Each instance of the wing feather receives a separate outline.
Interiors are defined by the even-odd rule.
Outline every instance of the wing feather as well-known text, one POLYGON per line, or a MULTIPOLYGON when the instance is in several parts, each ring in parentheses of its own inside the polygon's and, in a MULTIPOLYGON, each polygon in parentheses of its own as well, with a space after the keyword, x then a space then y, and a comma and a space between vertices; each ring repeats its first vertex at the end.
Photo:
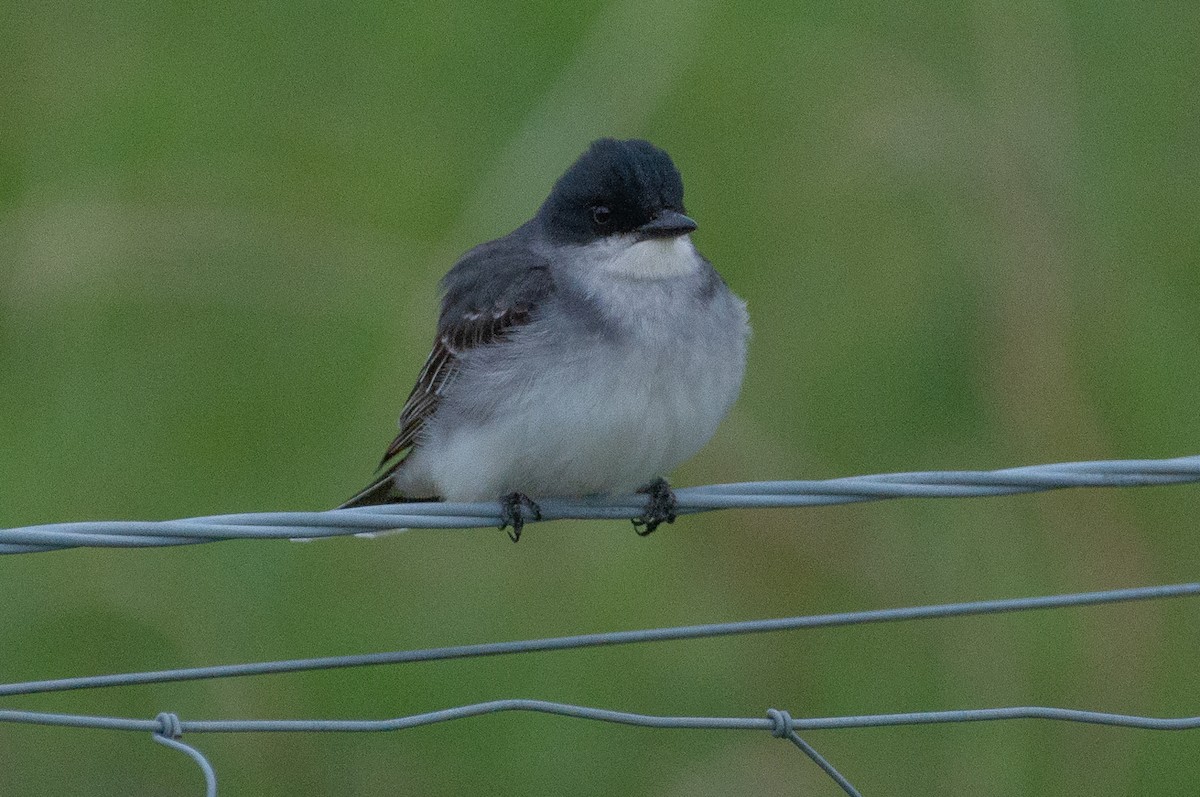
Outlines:
MULTIPOLYGON (((500 246, 506 241, 502 239, 477 248, 464 257, 442 282, 446 291, 437 333, 432 349, 400 414, 398 434, 384 454, 380 467, 417 445, 421 431, 437 409, 444 391, 453 380, 465 353, 483 346, 498 345, 514 330, 529 323, 553 288, 548 265, 525 247, 500 246)), ((400 465, 396 461, 388 471, 400 465)))

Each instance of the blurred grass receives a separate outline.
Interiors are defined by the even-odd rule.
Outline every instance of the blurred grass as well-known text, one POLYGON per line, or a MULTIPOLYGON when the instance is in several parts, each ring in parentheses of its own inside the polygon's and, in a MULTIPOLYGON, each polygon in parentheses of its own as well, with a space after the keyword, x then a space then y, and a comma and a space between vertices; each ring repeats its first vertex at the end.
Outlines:
MULTIPOLYGON (((1088 458, 1172 456, 1200 451, 1198 99, 1195 4, 993 3, 914 7, 878 2, 737 5, 666 0, 589 6, 206 6, 60 3, 0 4, 0 528, 69 518, 143 518, 334 505, 363 484, 431 339, 437 279, 465 247, 507 231, 531 214, 560 170, 597 134, 647 136, 669 150, 683 169, 701 246, 750 305, 756 332, 743 398, 711 447, 676 475, 677 483, 842 475, 898 469, 977 468, 1088 458)), ((642 542, 622 523, 534 527, 517 547, 497 533, 423 534, 307 545, 237 544, 145 552, 83 551, 2 560, 2 681, 1193 580, 1197 491, 1171 488, 693 517, 642 542)), ((520 695, 670 714, 759 714, 772 704, 805 716, 1037 703, 1169 716, 1196 713, 1195 607, 1180 602, 846 630, 11 699, 7 706, 153 717, 380 717, 520 695)), ((379 737, 199 737, 229 794, 647 794, 826 793, 833 787, 807 762, 767 738, 618 729, 553 718, 502 716, 379 737)), ((980 795, 1186 793, 1196 784, 1195 737, 1032 723, 817 733, 811 740, 868 793, 980 795)), ((196 773, 179 757, 123 734, 0 727, 0 792, 164 795, 195 788, 196 773)))

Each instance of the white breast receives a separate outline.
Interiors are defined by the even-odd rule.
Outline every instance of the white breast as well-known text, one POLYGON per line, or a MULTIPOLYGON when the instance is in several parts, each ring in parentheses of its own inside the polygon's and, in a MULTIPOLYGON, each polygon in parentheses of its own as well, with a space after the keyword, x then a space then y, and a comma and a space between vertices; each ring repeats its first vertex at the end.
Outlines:
POLYGON ((661 279, 683 275, 695 271, 699 264, 696 251, 688 235, 681 235, 676 237, 651 239, 635 242, 624 241, 624 236, 613 236, 613 253, 597 252, 596 264, 601 272, 611 277, 624 277, 639 280, 661 279))

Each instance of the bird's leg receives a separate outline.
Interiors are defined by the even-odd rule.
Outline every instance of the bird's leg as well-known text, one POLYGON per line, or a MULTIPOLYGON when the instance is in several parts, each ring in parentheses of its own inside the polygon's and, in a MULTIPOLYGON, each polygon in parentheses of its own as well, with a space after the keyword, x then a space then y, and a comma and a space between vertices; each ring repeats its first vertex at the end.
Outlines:
POLYGON ((501 497, 501 515, 502 523, 499 528, 503 530, 510 528, 508 535, 514 543, 519 541, 526 520, 541 521, 540 507, 527 496, 519 492, 514 492, 501 497))
POLYGON ((646 536, 655 531, 657 527, 663 523, 671 524, 676 520, 677 500, 666 479, 658 478, 649 484, 637 490, 638 493, 650 495, 642 515, 632 520, 636 533, 640 536, 646 536))

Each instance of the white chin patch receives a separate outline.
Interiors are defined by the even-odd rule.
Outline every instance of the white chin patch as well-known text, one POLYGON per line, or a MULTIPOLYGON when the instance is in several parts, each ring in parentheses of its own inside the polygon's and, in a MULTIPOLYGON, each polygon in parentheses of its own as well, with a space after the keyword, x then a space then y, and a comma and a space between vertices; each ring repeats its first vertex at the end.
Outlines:
POLYGON ((699 259, 689 236, 685 234, 669 238, 659 238, 627 243, 605 260, 605 270, 610 273, 636 279, 660 279, 689 273, 698 267, 699 259))

